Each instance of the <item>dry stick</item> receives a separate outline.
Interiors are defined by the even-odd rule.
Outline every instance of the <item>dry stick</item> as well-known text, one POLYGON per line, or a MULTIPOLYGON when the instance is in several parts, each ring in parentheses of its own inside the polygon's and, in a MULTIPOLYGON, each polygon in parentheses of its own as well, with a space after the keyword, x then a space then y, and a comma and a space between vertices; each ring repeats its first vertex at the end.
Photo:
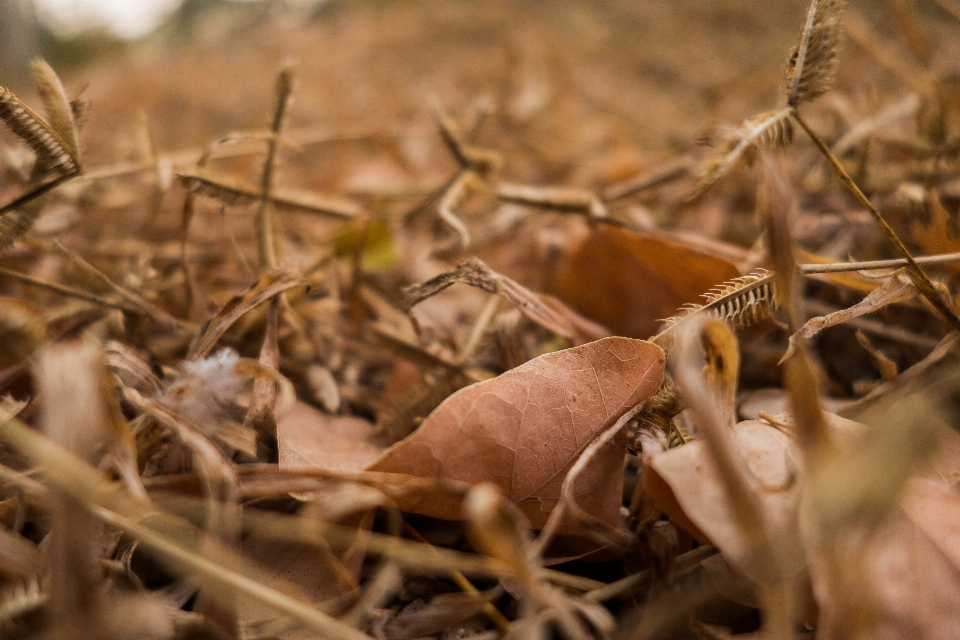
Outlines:
MULTIPOLYGON (((896 259, 854 262, 845 262, 818 264, 802 264, 798 265, 801 273, 805 275, 883 269, 908 266, 909 262, 905 259, 896 259)), ((913 258, 917 265, 936 265, 960 262, 960 252, 956 253, 940 254, 913 258)))
MULTIPOLYGON (((501 634, 508 634, 512 629, 510 621, 490 602, 485 602, 482 608, 483 613, 494 623, 501 634)), ((480 599, 480 592, 459 570, 454 570, 450 572, 451 578, 463 592, 470 594, 480 599)), ((404 530, 412 536, 419 542, 424 544, 433 551, 437 551, 435 547, 408 523, 404 522, 404 530)))
POLYGON ((889 239, 903 256, 913 279, 921 293, 945 318, 954 330, 960 331, 960 319, 955 310, 943 300, 926 274, 885 219, 845 170, 837 158, 819 136, 815 133, 801 116, 798 110, 793 109, 792 116, 805 131, 839 176, 844 184, 856 198, 870 213, 889 239))

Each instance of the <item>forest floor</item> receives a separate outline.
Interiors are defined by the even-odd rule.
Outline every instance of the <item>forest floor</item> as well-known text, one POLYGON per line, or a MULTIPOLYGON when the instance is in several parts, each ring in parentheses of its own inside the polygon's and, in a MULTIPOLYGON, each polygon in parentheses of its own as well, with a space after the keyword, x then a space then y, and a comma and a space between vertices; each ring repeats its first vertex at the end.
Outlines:
POLYGON ((0 636, 20 638, 666 638, 960 638, 960 422, 957 333, 960 328, 960 4, 953 0, 716 2, 330 1, 312 14, 269 2, 220 4, 80 66, 55 58, 33 65, 36 87, 13 84, 0 93, 0 459, 0 636))

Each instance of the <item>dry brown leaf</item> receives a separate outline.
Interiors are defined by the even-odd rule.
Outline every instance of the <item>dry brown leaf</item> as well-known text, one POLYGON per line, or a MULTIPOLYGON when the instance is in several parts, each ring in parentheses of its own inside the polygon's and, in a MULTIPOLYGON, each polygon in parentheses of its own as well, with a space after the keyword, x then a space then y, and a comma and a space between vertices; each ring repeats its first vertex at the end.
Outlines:
MULTIPOLYGON (((721 481, 712 457, 702 441, 695 442, 659 453, 651 458, 644 472, 644 483, 657 505, 678 525, 691 533, 700 540, 717 546, 731 565, 745 576, 756 579, 754 568, 748 562, 747 536, 742 531, 721 481)), ((742 421, 734 427, 732 437, 751 478, 772 537, 781 548, 799 551, 800 541, 797 526, 797 512, 800 498, 796 483, 797 475, 801 470, 801 457, 794 438, 788 433, 764 421, 742 421)), ((837 432, 853 431, 860 426, 856 423, 828 414, 829 424, 837 432)), ((787 569, 798 573, 805 562, 801 553, 787 553, 783 555, 793 563, 787 569)))
MULTIPOLYGON (((944 205, 937 190, 932 190, 927 197, 927 204, 928 220, 925 224, 919 221, 915 222, 911 227, 911 237, 925 252, 933 254, 946 253, 952 253, 960 251, 960 237, 958 237, 955 215, 951 215, 944 205)), ((960 270, 960 263, 948 263, 945 267, 954 271, 960 270)))
POLYGON ((728 260, 667 240, 656 234, 610 227, 596 228, 584 241, 561 260, 550 282, 549 290, 582 314, 606 326, 619 335, 646 338, 656 333, 663 319, 673 316, 683 304, 699 302, 701 295, 716 285, 742 275, 728 260))
MULTIPOLYGON (((662 349, 644 341, 616 337, 605 339, 579 347, 540 356, 494 379, 476 383, 451 396, 426 419, 419 430, 387 451, 369 470, 462 481, 473 484, 486 481, 494 483, 521 508, 534 527, 542 527, 560 495, 560 488, 568 469, 596 436, 615 422, 626 411, 651 396, 662 383, 664 360, 662 349)), ((621 473, 624 449, 616 445, 603 449, 578 482, 574 492, 579 504, 593 516, 608 524, 616 525, 621 497, 621 473)), ((431 503, 402 503, 401 508, 445 519, 459 519, 460 512, 431 503)))
POLYGON ((390 444, 400 441, 417 428, 421 423, 443 400, 469 383, 468 377, 456 372, 433 372, 425 376, 416 365, 404 360, 397 360, 388 379, 384 392, 380 399, 377 417, 377 429, 380 436, 390 444))
POLYGON ((531 321, 560 336, 569 339, 577 344, 582 344, 590 340, 610 335, 606 329, 580 316, 574 311, 559 301, 539 295, 513 280, 494 271, 477 258, 472 258, 452 270, 406 289, 407 306, 411 308, 455 283, 463 283, 503 297, 508 300, 531 321))
POLYGON ((374 425, 364 419, 347 416, 333 416, 322 413, 303 403, 299 402, 277 422, 279 457, 280 468, 316 468, 345 473, 362 471, 383 453, 383 448, 371 443, 376 430, 374 425))

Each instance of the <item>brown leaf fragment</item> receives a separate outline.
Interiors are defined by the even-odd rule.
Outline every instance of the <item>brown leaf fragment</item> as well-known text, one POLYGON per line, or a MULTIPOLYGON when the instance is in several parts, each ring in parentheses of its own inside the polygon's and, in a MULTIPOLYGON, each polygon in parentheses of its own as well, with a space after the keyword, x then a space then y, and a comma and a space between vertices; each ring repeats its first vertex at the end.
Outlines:
POLYGON ((219 340, 236 321, 250 311, 282 292, 298 286, 310 286, 298 270, 290 265, 282 265, 267 273, 246 293, 231 298, 206 325, 191 346, 187 358, 189 360, 198 360, 207 356, 219 340))
POLYGON ((857 330, 855 334, 858 343, 867 351, 881 375, 882 380, 886 382, 895 379, 898 373, 898 368, 896 363, 873 345, 869 338, 861 330, 857 330))
POLYGON ((584 318, 580 318, 576 312, 557 301, 547 300, 513 280, 494 271, 477 258, 471 258, 452 271, 441 274, 424 282, 408 287, 406 291, 408 308, 412 308, 424 300, 457 283, 463 283, 503 297, 516 306, 518 310, 535 323, 560 336, 582 344, 584 335, 597 334, 609 335, 604 329, 584 318))
POLYGON ((383 448, 372 443, 376 428, 366 420, 347 416, 332 416, 324 414, 303 403, 299 402, 277 422, 280 468, 315 468, 346 473, 362 471, 383 453, 383 448))
POLYGON ((905 301, 914 297, 919 293, 912 281, 906 275, 896 275, 869 294, 860 302, 848 308, 827 315, 811 318, 794 334, 790 338, 788 350, 781 359, 781 364, 792 356, 796 350, 800 341, 810 339, 826 329, 878 310, 888 305, 905 301))
POLYGON ((718 284, 741 276, 733 264, 726 259, 667 239, 661 235, 605 226, 594 230, 574 249, 561 259, 550 281, 548 292, 560 298, 581 314, 608 327, 617 335, 646 338, 656 333, 663 319, 673 316, 683 304, 697 302, 702 294, 718 284))
MULTIPOLYGON (((588 444, 626 411, 653 395, 662 382, 664 359, 662 350, 649 342, 613 336, 576 348, 540 356, 494 379, 476 383, 451 396, 427 418, 419 430, 387 451, 368 469, 471 483, 492 482, 518 506, 536 528, 542 527, 560 496, 560 488, 566 473, 588 444)), ((624 448, 610 445, 599 452, 594 463, 582 474, 573 492, 578 502, 591 516, 615 526, 621 499, 621 473, 624 448)), ((426 503, 406 503, 400 508, 440 518, 458 519, 461 514, 426 503)))

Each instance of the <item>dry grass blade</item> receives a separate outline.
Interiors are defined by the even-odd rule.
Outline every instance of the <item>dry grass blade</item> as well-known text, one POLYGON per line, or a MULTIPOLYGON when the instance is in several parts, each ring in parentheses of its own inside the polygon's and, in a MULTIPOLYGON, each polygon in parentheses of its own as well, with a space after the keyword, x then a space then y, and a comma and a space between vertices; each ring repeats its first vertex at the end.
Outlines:
POLYGON ((645 191, 659 187, 684 177, 695 165, 695 160, 690 156, 684 156, 679 159, 639 175, 625 182, 615 184, 605 189, 601 195, 601 202, 609 203, 624 199, 645 191))
POLYGON ((139 314, 143 311, 138 307, 123 301, 107 299, 94 293, 51 282, 25 274, 0 267, 0 274, 27 284, 39 287, 66 296, 85 301, 108 308, 118 309, 133 314, 139 314))
POLYGON ((789 584, 773 542, 770 538, 765 517, 747 471, 731 437, 732 413, 723 401, 724 390, 702 374, 709 363, 709 353, 725 351, 717 342, 737 344, 727 324, 702 316, 695 322, 687 324, 678 341, 674 373, 678 388, 691 411, 715 464, 742 530, 748 535, 749 553, 758 569, 758 580, 768 618, 764 626, 774 638, 788 638, 793 625, 793 615, 789 584))
MULTIPOLYGON (((191 194, 203 196, 214 200, 225 206, 245 207, 262 200, 262 193, 259 188, 245 181, 230 175, 197 166, 175 168, 174 174, 183 187, 191 194)), ((326 197, 300 191, 287 189, 276 189, 271 192, 270 202, 281 207, 347 219, 357 217, 363 213, 362 208, 352 202, 343 199, 326 197)))
POLYGON ((795 121, 800 125, 846 186, 854 196, 868 211, 894 246, 907 262, 909 274, 924 297, 945 319, 956 330, 960 330, 960 316, 953 304, 945 301, 924 270, 916 261, 911 253, 885 218, 863 192, 822 139, 813 130, 795 108, 791 114, 795 121))
POLYGON ((397 357, 406 360, 426 369, 435 368, 447 369, 450 373, 463 375, 462 365, 443 356, 429 352, 421 346, 410 339, 398 333, 383 323, 373 323, 370 328, 373 337, 379 345, 393 352, 397 357))
POLYGON ((247 563, 224 547, 211 546, 203 556, 191 549, 199 533, 187 522, 158 510, 154 507, 132 499, 106 482, 94 468, 16 420, 0 422, 0 438, 38 462, 40 466, 58 471, 45 476, 61 491, 79 500, 86 501, 91 512, 98 518, 122 530, 159 555, 180 572, 200 576, 230 592, 249 596, 270 605, 326 638, 337 638, 343 640, 370 640, 368 636, 336 620, 307 604, 275 589, 266 586, 245 571, 250 569, 247 563), (141 523, 145 520, 164 528, 162 533, 141 523))
POLYGON ((717 155, 709 160, 701 171, 700 180, 688 199, 692 199, 700 195, 728 172, 741 163, 752 164, 760 152, 784 148, 792 143, 794 135, 790 108, 760 114, 744 121, 741 126, 722 134, 719 141, 717 155))
POLYGON ((788 61, 787 71, 790 76, 788 87, 788 106, 796 108, 803 102, 812 100, 822 95, 829 90, 838 61, 841 34, 842 0, 812 0, 808 10, 806 19, 799 43, 788 61))
MULTIPOLYGON (((600 602, 628 598, 650 588, 656 578, 656 572, 653 567, 628 576, 617 581, 591 591, 585 594, 586 598, 600 602)), ((677 557, 673 566, 673 576, 681 576, 699 567, 701 561, 713 556, 719 552, 717 548, 711 545, 703 545, 677 557)))
POLYGON ((272 136, 267 142, 267 153, 264 161, 260 185, 260 200, 256 221, 261 272, 277 267, 278 250, 274 232, 270 198, 274 188, 276 166, 280 137, 286 118, 294 87, 292 67, 288 65, 279 74, 276 85, 276 102, 271 129, 272 136))
POLYGON ((79 163, 79 152, 78 129, 71 103, 58 76, 46 61, 42 59, 36 59, 31 64, 31 69, 39 95, 44 105, 51 129, 56 132, 66 145, 68 151, 75 162, 79 163))
POLYGON ((208 323, 190 348, 187 359, 197 360, 206 357, 226 331, 241 317, 258 306, 268 301, 274 296, 295 287, 302 286, 309 287, 309 283, 304 279, 298 270, 283 265, 266 274, 247 292, 228 301, 208 323))
POLYGON ((706 302, 702 305, 692 304, 686 307, 682 315, 665 320, 666 326, 661 332, 652 338, 653 343, 663 344, 679 325, 697 317, 713 317, 738 326, 742 326, 758 321, 778 304, 774 285, 775 273, 760 268, 754 273, 724 283, 704 295, 706 302))

